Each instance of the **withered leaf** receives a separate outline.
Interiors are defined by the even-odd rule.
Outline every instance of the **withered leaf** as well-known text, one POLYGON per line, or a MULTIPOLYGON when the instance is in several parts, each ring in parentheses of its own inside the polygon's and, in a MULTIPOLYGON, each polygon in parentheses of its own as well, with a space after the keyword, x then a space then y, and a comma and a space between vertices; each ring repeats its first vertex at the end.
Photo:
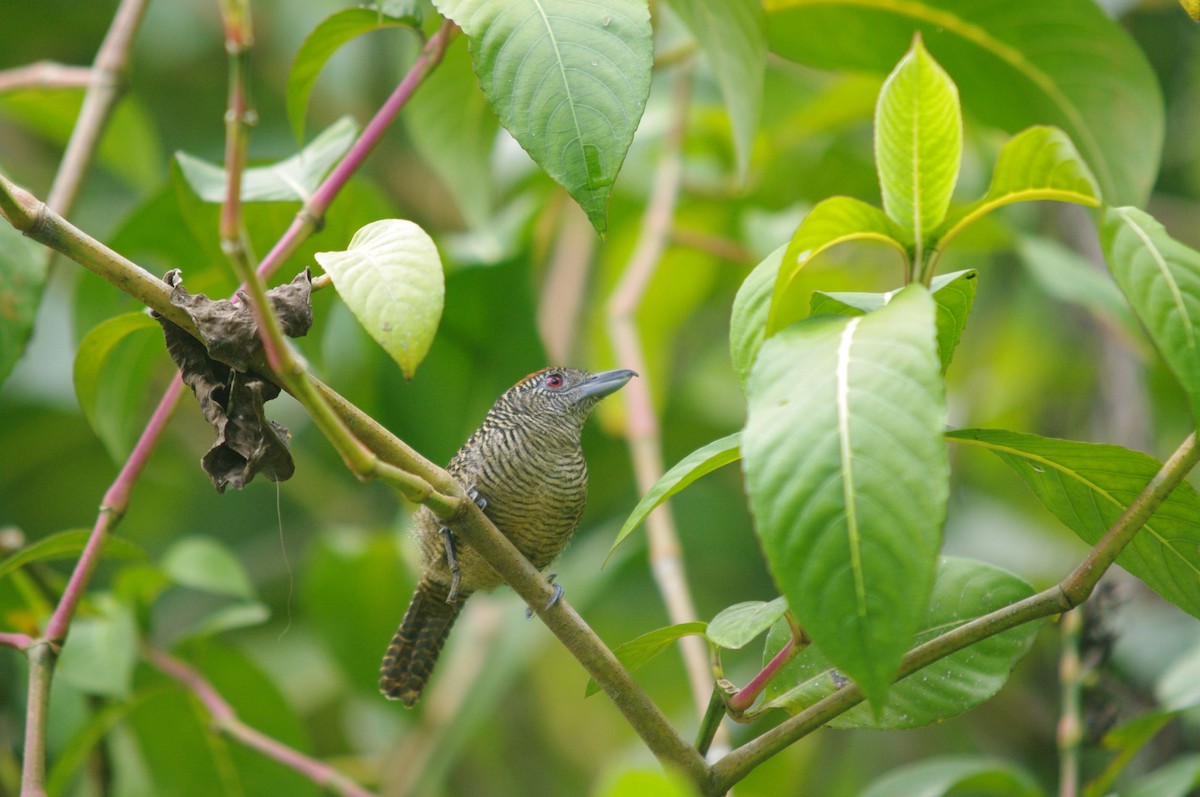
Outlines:
MULTIPOLYGON (((287 446, 288 429, 265 418, 265 402, 277 397, 281 389, 251 367, 263 349, 246 295, 239 291, 236 301, 212 300, 202 294, 191 294, 181 285, 178 271, 168 272, 163 279, 172 287, 171 302, 191 315, 205 343, 201 342, 160 316, 155 316, 163 327, 168 351, 199 402, 204 417, 216 431, 216 441, 202 458, 201 465, 220 493, 229 484, 240 490, 260 472, 274 481, 288 480, 294 472, 294 463, 287 446)), ((285 334, 294 337, 304 336, 312 322, 310 295, 311 274, 307 269, 288 284, 267 291, 285 334)))

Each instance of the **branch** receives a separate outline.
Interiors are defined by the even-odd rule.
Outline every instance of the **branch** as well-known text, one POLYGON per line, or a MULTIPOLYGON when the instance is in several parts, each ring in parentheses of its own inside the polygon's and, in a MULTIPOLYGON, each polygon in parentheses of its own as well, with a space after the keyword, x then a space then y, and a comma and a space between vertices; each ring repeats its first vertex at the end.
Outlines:
MULTIPOLYGON (((643 218, 638 242, 607 306, 609 335, 618 361, 643 376, 621 393, 629 415, 627 437, 639 492, 645 494, 663 474, 661 432, 651 396, 650 383, 635 317, 670 238, 672 223, 681 183, 682 148, 690 96, 690 81, 685 71, 678 72, 673 83, 672 123, 666 137, 654 179, 652 193, 643 218)), ((646 518, 652 571, 673 625, 693 621, 698 617, 687 583, 679 540, 666 502, 646 518)), ((705 645, 700 637, 688 636, 679 640, 697 711, 702 715, 707 711, 712 680, 705 645)))
POLYGON ((0 93, 32 89, 66 89, 87 87, 91 81, 92 69, 85 67, 75 67, 44 60, 23 66, 0 71, 0 93))
POLYGON ((31 636, 22 633, 8 632, 0 633, 0 646, 10 647, 20 651, 25 651, 33 644, 34 640, 31 636))
MULTIPOLYGON (((902 660, 896 680, 901 680, 938 660, 987 638, 1020 625, 1067 611, 1082 603, 1123 549, 1200 459, 1200 450, 1193 432, 1183 442, 1092 550, 1082 563, 1057 585, 1018 602, 972 620, 909 651, 902 660)), ((849 684, 729 754, 713 767, 713 794, 722 794, 759 764, 858 704, 864 699, 857 685, 849 684)))
POLYGON ((143 649, 143 655, 152 665, 187 688, 201 703, 211 716, 216 730, 291 769, 313 782, 317 786, 347 797, 374 797, 374 793, 367 790, 328 765, 294 749, 246 724, 238 718, 234 709, 199 672, 161 649, 146 644, 143 649))

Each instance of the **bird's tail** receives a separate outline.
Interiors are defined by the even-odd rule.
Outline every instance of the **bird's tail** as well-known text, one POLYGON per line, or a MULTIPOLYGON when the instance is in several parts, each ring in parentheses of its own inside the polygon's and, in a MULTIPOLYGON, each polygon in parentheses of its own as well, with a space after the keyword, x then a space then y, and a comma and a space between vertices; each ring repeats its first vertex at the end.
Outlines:
POLYGON ((419 583, 403 620, 386 651, 380 669, 380 690, 387 698, 402 701, 406 707, 413 707, 420 698, 451 628, 461 609, 463 601, 462 597, 454 604, 447 603, 448 588, 423 577, 419 583))

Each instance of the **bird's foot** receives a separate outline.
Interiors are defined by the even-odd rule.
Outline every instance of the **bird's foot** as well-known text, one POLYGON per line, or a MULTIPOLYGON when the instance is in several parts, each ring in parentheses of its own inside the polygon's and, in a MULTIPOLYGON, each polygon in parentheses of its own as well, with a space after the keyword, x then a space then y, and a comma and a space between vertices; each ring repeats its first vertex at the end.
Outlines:
MULTIPOLYGON (((543 611, 547 610, 553 606, 560 600, 564 593, 564 589, 561 585, 554 583, 557 574, 551 573, 548 578, 548 581, 553 588, 551 597, 543 608, 543 611)), ((532 608, 526 606, 525 615, 527 619, 532 619, 534 612, 532 608)))
POLYGON ((456 543, 452 530, 447 527, 441 527, 439 530, 443 538, 447 564, 451 574, 451 584, 445 601, 449 604, 456 604, 461 580, 461 571, 456 552, 456 543))
POLYGON ((472 484, 466 490, 467 495, 481 510, 486 509, 488 502, 486 498, 481 495, 476 485, 472 484))

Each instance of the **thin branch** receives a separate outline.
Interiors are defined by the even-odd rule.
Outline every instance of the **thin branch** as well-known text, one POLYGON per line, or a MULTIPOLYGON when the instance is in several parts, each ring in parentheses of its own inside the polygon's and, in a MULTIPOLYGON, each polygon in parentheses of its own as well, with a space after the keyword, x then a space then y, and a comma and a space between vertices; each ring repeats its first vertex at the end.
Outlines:
POLYGON ((219 224, 219 235, 222 250, 240 272, 250 270, 250 257, 242 221, 241 189, 248 147, 249 130, 256 120, 256 115, 250 104, 247 82, 249 52, 253 44, 252 24, 248 0, 223 0, 221 4, 222 21, 225 33, 225 45, 229 60, 227 109, 225 117, 226 133, 225 159, 226 193, 222 206, 219 224))
MULTIPOLYGON (((651 396, 650 382, 635 317, 648 285, 657 268, 669 240, 681 182, 683 141, 690 98, 690 81, 685 70, 679 70, 673 81, 672 124, 667 134, 652 185, 653 190, 642 221, 638 242, 607 306, 608 327, 617 361, 643 375, 621 393, 628 412, 627 437, 639 492, 645 494, 663 474, 661 433, 651 396)), ((673 625, 697 620, 697 613, 688 587, 680 545, 668 504, 664 503, 646 518, 652 571, 673 625)), ((707 710, 712 680, 704 642, 700 637, 688 636, 679 640, 697 712, 702 716, 707 710)))
POLYGON ((63 89, 84 88, 91 84, 92 69, 86 67, 68 66, 50 61, 44 60, 23 66, 0 71, 0 93, 32 89, 63 89))
MULTIPOLYGON (((1024 624, 1068 611, 1086 600, 1103 574, 1137 532, 1200 459, 1200 449, 1194 432, 1188 436, 1077 568, 1058 584, 1023 600, 972 620, 909 651, 902 660, 897 681, 947 656, 987 638, 1024 624)), ((860 703, 865 698, 857 685, 851 683, 732 752, 713 767, 712 795, 721 795, 761 763, 860 703)))
POLYGON ((320 787, 348 797, 374 797, 374 793, 362 787, 332 767, 288 746, 248 725, 239 719, 234 709, 200 673, 179 659, 156 647, 145 645, 142 653, 149 663, 190 690, 210 714, 216 729, 229 737, 298 773, 320 787))
POLYGON ((70 214, 82 182, 89 168, 101 135, 113 110, 125 87, 125 74, 134 37, 145 10, 147 0, 122 0, 98 53, 90 73, 91 79, 84 101, 47 199, 47 204, 65 217, 70 214))
POLYGON ((0 646, 10 647, 20 651, 25 651, 33 644, 34 638, 26 634, 15 632, 2 632, 0 635, 0 646))
POLYGON ((1061 711, 1056 736, 1059 755, 1059 797, 1079 797, 1079 788, 1081 744, 1083 736, 1082 698, 1084 670, 1080 656, 1080 644, 1083 622, 1083 611, 1078 609, 1064 613, 1060 625, 1060 633, 1062 640, 1059 667, 1059 680, 1061 692, 1061 711))

